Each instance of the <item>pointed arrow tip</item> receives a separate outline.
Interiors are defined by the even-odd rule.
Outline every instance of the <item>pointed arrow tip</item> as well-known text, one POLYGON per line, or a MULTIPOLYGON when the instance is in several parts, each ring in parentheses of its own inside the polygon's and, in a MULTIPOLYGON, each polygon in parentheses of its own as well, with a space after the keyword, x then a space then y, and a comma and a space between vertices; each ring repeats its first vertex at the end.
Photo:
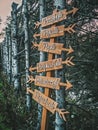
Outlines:
POLYGON ((69 54, 73 52, 74 52, 73 48, 70 46, 69 45, 69 50, 67 54, 69 54))
POLYGON ((30 73, 32 71, 32 67, 30 67, 29 69, 30 73))
POLYGON ((73 8, 73 15, 75 15, 75 14, 78 10, 78 8, 73 8))
POLYGON ((67 80, 66 83, 67 81, 66 86, 66 90, 70 89, 73 85, 67 80))

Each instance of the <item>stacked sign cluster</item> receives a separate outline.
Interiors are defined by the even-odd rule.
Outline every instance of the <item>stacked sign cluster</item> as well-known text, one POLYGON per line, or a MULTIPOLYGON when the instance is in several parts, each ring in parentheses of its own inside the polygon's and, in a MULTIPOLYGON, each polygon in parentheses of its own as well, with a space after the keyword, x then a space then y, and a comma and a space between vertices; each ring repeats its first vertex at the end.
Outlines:
POLYGON ((44 41, 41 40, 39 44, 35 43, 34 42, 33 46, 38 48, 39 51, 42 51, 48 53, 48 60, 46 61, 37 63, 36 67, 30 67, 29 70, 30 72, 35 71, 36 71, 39 73, 45 72, 46 74, 46 76, 42 76, 36 75, 34 79, 32 75, 28 77, 30 78, 29 79, 28 82, 32 83, 33 81, 35 85, 38 86, 45 88, 45 92, 43 93, 37 90, 38 89, 32 90, 29 88, 27 88, 27 92, 31 93, 34 100, 41 104, 45 110, 48 110, 53 113, 58 112, 61 117, 65 120, 64 114, 66 114, 69 112, 61 111, 63 110, 58 108, 58 103, 53 100, 50 98, 49 97, 49 90, 52 89, 58 90, 60 89, 60 85, 61 86, 67 87, 65 88, 68 89, 72 87, 72 85, 67 79, 66 83, 62 83, 60 78, 56 78, 51 76, 52 71, 61 69, 63 68, 63 64, 70 66, 75 64, 72 62, 72 58, 74 57, 69 57, 64 61, 63 62, 62 58, 53 59, 53 56, 54 54, 61 55, 62 51, 64 51, 68 54, 72 53, 74 51, 70 45, 69 48, 65 48, 64 49, 63 44, 55 42, 55 38, 62 36, 66 33, 64 32, 73 33, 76 31, 72 28, 74 28, 75 24, 67 26, 65 29, 64 25, 58 26, 56 26, 56 23, 60 22, 66 19, 68 17, 66 16, 70 14, 74 15, 77 11, 79 9, 75 8, 71 9, 73 10, 68 11, 65 9, 60 11, 54 10, 52 15, 43 18, 41 22, 37 22, 36 25, 37 26, 41 25, 43 28, 40 33, 41 34, 34 34, 34 38, 39 37, 41 38, 39 39, 44 39, 44 41), (45 39, 51 40, 49 42, 45 42, 45 39), (47 27, 49 28, 46 28, 47 27))

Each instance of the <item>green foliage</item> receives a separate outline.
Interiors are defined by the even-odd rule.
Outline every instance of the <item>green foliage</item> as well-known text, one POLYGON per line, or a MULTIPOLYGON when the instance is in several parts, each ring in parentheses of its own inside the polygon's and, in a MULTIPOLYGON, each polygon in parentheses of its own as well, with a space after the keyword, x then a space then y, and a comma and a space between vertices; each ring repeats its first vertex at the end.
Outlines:
POLYGON ((0 130, 13 130, 8 126, 6 124, 6 119, 7 121, 6 117, 7 117, 5 113, 5 102, 6 102, 3 91, 2 92, 3 87, 3 83, 1 82, 1 78, 0 80, 0 130))
POLYGON ((32 105, 33 104, 31 112, 29 114, 26 110, 25 96, 25 87, 22 94, 21 92, 21 96, 18 97, 13 94, 14 92, 13 86, 10 86, 7 81, 4 75, 2 74, 0 74, 0 130, 30 130, 35 128, 37 113, 36 108, 37 110, 36 106, 37 108, 37 103, 34 101, 32 101, 32 105))

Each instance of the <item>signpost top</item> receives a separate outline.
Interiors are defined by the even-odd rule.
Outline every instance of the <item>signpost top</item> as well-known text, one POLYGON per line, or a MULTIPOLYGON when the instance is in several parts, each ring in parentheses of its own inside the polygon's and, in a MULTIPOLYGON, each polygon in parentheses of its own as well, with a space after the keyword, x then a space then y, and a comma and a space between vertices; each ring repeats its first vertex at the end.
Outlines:
POLYGON ((72 10, 68 11, 65 9, 60 11, 56 10, 54 10, 52 15, 42 18, 42 21, 41 22, 37 22, 36 25, 37 26, 42 25, 40 26, 44 27, 54 24, 58 22, 60 22, 66 19, 67 17, 67 15, 72 14, 73 15, 77 12, 78 8, 73 8, 72 10))

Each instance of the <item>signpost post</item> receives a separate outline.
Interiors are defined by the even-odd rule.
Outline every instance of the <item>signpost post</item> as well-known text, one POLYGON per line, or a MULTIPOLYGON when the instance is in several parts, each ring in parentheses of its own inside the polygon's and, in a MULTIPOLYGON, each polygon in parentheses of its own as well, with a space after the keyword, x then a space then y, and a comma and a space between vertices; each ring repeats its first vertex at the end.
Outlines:
MULTIPOLYGON (((46 130, 48 126, 48 119, 47 114, 48 112, 46 108, 44 106, 43 108, 42 115, 41 126, 41 130, 46 130)), ((45 88, 44 95, 45 93, 45 96, 49 97, 50 93, 50 89, 49 88, 45 88)), ((51 77, 52 76, 52 72, 51 71, 47 71, 49 72, 46 72, 46 77, 51 77)), ((53 58, 53 54, 49 53, 48 54, 48 60, 52 60, 53 58)), ((54 38, 51 38, 50 41, 50 43, 54 43, 54 38)), ((55 26, 54 24, 53 27, 55 26)))

